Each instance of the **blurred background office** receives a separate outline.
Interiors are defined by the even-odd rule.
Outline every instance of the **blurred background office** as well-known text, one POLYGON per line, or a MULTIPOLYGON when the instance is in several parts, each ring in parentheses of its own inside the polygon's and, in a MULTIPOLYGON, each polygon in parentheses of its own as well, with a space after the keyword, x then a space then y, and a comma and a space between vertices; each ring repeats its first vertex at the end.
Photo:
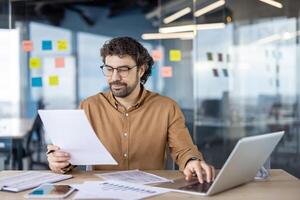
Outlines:
POLYGON ((81 100, 89 96, 108 89, 103 75, 99 67, 102 63, 100 56, 100 49, 104 42, 116 36, 130 36, 141 42, 151 53, 155 61, 153 72, 146 85, 148 89, 170 97, 178 102, 186 118, 186 124, 194 141, 210 163, 220 169, 239 138, 280 130, 286 130, 285 136, 271 156, 271 167, 283 169, 300 178, 300 122, 299 118, 300 70, 299 22, 300 0, 113 0, 0 0, 0 169, 47 169, 45 152, 48 141, 37 113, 37 109, 76 109, 81 100))

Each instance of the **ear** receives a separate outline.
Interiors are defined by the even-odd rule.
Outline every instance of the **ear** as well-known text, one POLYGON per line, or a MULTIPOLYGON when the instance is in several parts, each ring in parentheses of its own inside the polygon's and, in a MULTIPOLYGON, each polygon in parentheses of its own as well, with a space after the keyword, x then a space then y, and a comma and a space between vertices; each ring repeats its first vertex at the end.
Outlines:
POLYGON ((146 65, 145 64, 141 66, 139 70, 139 77, 141 78, 144 74, 146 70, 146 65))

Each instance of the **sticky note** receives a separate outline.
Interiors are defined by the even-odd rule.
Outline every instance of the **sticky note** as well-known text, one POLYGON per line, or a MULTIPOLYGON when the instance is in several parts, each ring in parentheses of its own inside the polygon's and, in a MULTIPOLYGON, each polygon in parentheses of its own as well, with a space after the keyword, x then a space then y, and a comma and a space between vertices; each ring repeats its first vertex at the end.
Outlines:
POLYGON ((213 69, 213 74, 216 78, 217 76, 218 78, 219 74, 217 69, 213 69))
POLYGON ((226 69, 221 70, 223 71, 223 73, 224 77, 228 77, 228 70, 226 69))
POLYGON ((58 68, 64 68, 65 66, 65 62, 64 57, 59 57, 55 59, 55 67, 58 68))
POLYGON ((47 50, 45 51, 52 50, 52 41, 50 40, 43 40, 42 43, 42 50, 47 50))
POLYGON ((179 50, 170 50, 169 53, 169 57, 170 61, 176 62, 181 61, 181 51, 179 50))
POLYGON ((41 62, 40 58, 30 58, 29 65, 31 70, 32 69, 39 69, 41 66, 41 62))
POLYGON ((31 81, 32 88, 33 87, 42 87, 42 78, 40 77, 33 77, 31 81))
POLYGON ((160 73, 163 78, 169 78, 173 77, 173 71, 171 66, 165 66, 161 68, 160 69, 160 73))
POLYGON ((61 51, 64 51, 68 49, 68 44, 67 40, 58 40, 57 43, 57 49, 61 51))
POLYGON ((49 85, 51 86, 55 86, 59 85, 59 80, 58 76, 49 76, 49 85))
POLYGON ((154 61, 158 61, 162 60, 162 51, 160 50, 153 50, 151 53, 151 55, 154 61))
POLYGON ((24 40, 22 43, 23 49, 25 52, 29 52, 33 50, 33 42, 29 40, 24 40))
POLYGON ((213 54, 211 52, 207 52, 206 54, 208 62, 209 61, 213 61, 213 54))
POLYGON ((218 60, 219 62, 223 62, 223 54, 222 53, 218 53, 218 60))

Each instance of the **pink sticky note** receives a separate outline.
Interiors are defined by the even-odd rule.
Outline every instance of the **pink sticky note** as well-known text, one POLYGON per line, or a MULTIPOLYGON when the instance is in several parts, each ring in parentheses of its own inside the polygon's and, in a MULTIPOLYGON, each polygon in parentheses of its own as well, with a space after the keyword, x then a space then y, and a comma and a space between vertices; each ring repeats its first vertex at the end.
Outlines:
POLYGON ((173 77, 173 71, 171 66, 165 66, 161 68, 160 71, 162 77, 165 78, 169 78, 173 77))
POLYGON ((23 49, 25 52, 29 52, 33 50, 33 42, 29 40, 25 40, 22 42, 23 48, 23 49))
POLYGON ((65 64, 64 57, 59 57, 55 59, 55 67, 58 68, 64 68, 65 66, 65 64))
POLYGON ((152 57, 154 61, 160 61, 162 58, 162 51, 160 50, 153 50, 151 54, 152 57))

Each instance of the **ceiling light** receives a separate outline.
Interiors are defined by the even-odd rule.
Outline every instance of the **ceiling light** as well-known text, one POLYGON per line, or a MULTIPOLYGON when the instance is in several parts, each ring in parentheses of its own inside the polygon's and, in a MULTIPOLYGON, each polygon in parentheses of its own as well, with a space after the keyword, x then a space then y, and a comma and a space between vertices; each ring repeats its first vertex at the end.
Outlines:
POLYGON ((270 43, 275 42, 282 40, 282 41, 287 40, 293 39, 300 35, 300 31, 295 31, 297 32, 285 32, 281 34, 275 34, 258 40, 257 43, 257 44, 261 45, 270 43))
POLYGON ((195 35, 194 32, 183 32, 181 33, 146 33, 142 34, 142 39, 147 40, 165 39, 193 39, 195 35))
POLYGON ((198 17, 203 15, 215 9, 224 5, 225 4, 225 0, 220 0, 207 6, 201 9, 197 10, 194 14, 195 17, 198 17))
POLYGON ((174 21, 179 18, 183 17, 185 15, 189 14, 191 12, 191 8, 189 7, 187 7, 183 9, 165 18, 164 17, 163 23, 167 24, 174 21))
POLYGON ((258 0, 260 1, 270 5, 278 8, 282 8, 283 7, 282 3, 276 2, 278 1, 270 0, 258 0))
POLYGON ((179 26, 165 27, 159 28, 159 32, 162 33, 172 33, 179 32, 192 31, 201 30, 218 29, 225 28, 225 24, 223 23, 209 23, 207 24, 195 24, 179 26))

